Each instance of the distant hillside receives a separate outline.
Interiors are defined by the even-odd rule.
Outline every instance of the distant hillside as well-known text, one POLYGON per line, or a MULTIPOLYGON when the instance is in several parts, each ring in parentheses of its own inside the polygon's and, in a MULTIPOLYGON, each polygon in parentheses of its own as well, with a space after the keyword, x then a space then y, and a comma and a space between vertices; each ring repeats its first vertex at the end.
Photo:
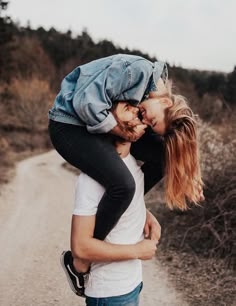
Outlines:
MULTIPOLYGON (((103 40, 95 43, 90 35, 84 30, 81 34, 74 38, 71 32, 62 33, 53 28, 46 30, 42 27, 34 30, 29 27, 24 28, 19 25, 15 24, 11 21, 0 18, 0 31, 1 35, 0 44, 0 59, 1 68, 0 75, 0 83, 13 78, 29 78, 33 76, 49 81, 50 85, 53 90, 57 91, 61 80, 65 75, 77 66, 98 58, 107 56, 118 53, 136 54, 144 57, 152 61, 157 59, 137 50, 123 49, 108 40, 103 40)), ((197 95, 201 97, 206 93, 220 96, 228 103, 232 104, 236 99, 236 67, 231 73, 227 74, 215 72, 192 70, 188 70, 181 67, 169 67, 170 76, 179 83, 183 83, 185 86, 192 86, 197 95)))
MULTIPOLYGON (((11 148, 20 151, 27 147, 33 149, 39 146, 48 146, 48 139, 45 144, 45 138, 47 127, 47 112, 53 102, 55 96, 59 89, 60 83, 64 76, 77 66, 98 58, 119 53, 136 54, 153 61, 158 60, 137 50, 122 49, 109 40, 103 40, 95 43, 91 36, 85 31, 76 37, 72 37, 71 32, 62 33, 53 28, 46 30, 42 27, 37 29, 25 28, 15 23, 8 17, 1 17, 1 8, 0 11, 0 125, 1 135, 11 148), (13 133, 21 133, 19 138, 13 133), (22 133, 26 133, 23 138, 22 133)), ((177 91, 187 97, 193 109, 205 120, 211 120, 221 110, 226 108, 230 109, 234 106, 236 99, 236 68, 230 74, 185 69, 181 67, 169 67, 169 75, 173 80, 177 91)), ((2 4, 8 2, 0 0, 0 8, 2 4)))

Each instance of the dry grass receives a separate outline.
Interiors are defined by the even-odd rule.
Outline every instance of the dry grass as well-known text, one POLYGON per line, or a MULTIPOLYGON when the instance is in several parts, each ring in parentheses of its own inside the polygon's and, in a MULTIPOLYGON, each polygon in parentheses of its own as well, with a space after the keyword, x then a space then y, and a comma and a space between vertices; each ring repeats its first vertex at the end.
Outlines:
MULTIPOLYGON (((163 201, 163 190, 161 185, 155 187, 146 197, 146 204, 158 219, 162 227, 162 236, 157 253, 157 258, 166 269, 171 280, 178 290, 181 291, 184 297, 190 306, 232 306, 236 304, 236 279, 235 270, 228 266, 227 258, 221 258, 211 255, 208 247, 208 243, 205 243, 199 239, 200 236, 198 228, 188 231, 192 226, 198 223, 198 218, 197 210, 185 213, 174 211, 170 211, 165 205, 163 201), (186 232, 189 233, 188 237, 184 239, 186 232)), ((210 232, 208 236, 210 239, 210 232)))
POLYGON ((50 91, 49 84, 45 81, 40 80, 35 78, 29 80, 25 79, 15 79, 9 84, 2 85, 1 92, 0 90, 2 102, 0 105, 0 113, 1 127, 8 130, 14 130, 29 131, 30 133, 39 132, 45 130, 47 126, 47 115, 50 105, 52 101, 52 92, 50 91))
MULTIPOLYGON (((205 191, 206 201, 203 208, 196 213, 198 220, 194 225, 199 233, 198 240, 200 244, 208 250, 207 254, 211 257, 219 256, 227 260, 228 264, 236 269, 236 211, 234 206, 236 199, 236 138, 234 132, 230 133, 232 126, 236 124, 234 119, 228 123, 229 129, 227 142, 226 137, 215 130, 202 123, 200 137, 201 141, 202 161, 202 166, 205 183, 205 191)), ((189 231, 190 236, 194 230, 192 226, 189 231)))

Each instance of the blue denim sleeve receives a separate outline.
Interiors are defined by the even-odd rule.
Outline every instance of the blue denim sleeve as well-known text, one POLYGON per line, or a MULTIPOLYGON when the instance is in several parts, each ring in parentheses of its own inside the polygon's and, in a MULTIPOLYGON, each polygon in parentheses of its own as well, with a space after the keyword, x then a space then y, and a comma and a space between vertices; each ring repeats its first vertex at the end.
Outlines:
POLYGON ((69 94, 73 93, 75 89, 76 83, 79 77, 80 73, 80 69, 81 68, 77 67, 69 74, 65 77, 61 84, 61 94, 63 98, 69 94))
POLYGON ((88 71, 81 69, 81 74, 78 82, 80 82, 81 86, 76 93, 73 100, 73 106, 77 114, 86 125, 88 131, 92 133, 107 133, 118 124, 110 111, 113 101, 121 101, 126 99, 121 94, 130 86, 131 80, 130 72, 124 61, 114 61, 107 67, 101 71, 96 71, 92 74, 89 74, 88 71))

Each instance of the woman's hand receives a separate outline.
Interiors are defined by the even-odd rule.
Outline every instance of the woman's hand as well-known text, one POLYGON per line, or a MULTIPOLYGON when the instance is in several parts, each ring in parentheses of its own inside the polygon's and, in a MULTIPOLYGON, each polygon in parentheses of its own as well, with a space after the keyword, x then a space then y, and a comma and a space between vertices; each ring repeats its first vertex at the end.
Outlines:
POLYGON ((132 130, 126 130, 118 125, 114 127, 111 131, 111 133, 116 135, 128 141, 134 142, 138 140, 139 138, 143 136, 147 127, 147 125, 143 124, 139 124, 134 126, 133 126, 132 130))
POLYGON ((199 195, 199 201, 201 202, 205 200, 205 197, 203 193, 203 189, 202 186, 199 185, 198 189, 199 195))
POLYGON ((153 240, 159 241, 161 236, 161 227, 159 223, 152 213, 150 211, 146 210, 146 222, 144 228, 144 232, 145 238, 149 237, 152 241, 153 240))
POLYGON ((130 132, 130 141, 133 142, 137 141, 140 138, 144 135, 145 131, 145 130, 147 127, 148 126, 144 124, 140 124, 134 127, 132 132, 130 132))
POLYGON ((135 245, 137 257, 138 259, 147 260, 152 258, 155 254, 157 247, 157 245, 158 241, 156 240, 145 239, 135 244, 135 245))
POLYGON ((204 194, 203 191, 203 184, 199 183, 200 182, 195 182, 196 186, 195 189, 196 187, 196 191, 197 201, 201 202, 205 200, 204 194))

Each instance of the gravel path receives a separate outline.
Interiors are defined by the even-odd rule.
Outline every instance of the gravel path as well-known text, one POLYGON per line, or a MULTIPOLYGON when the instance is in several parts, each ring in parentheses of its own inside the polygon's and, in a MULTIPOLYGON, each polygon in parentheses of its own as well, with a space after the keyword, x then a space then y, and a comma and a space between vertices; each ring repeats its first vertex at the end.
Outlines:
MULTIPOLYGON (((84 300, 78 297, 71 292, 59 263, 59 257, 62 250, 69 248, 70 221, 74 194, 75 175, 62 168, 62 160, 55 151, 47 153, 22 161, 18 164, 15 177, 11 183, 2 188, 0 196, 0 243, 1 247, 0 258, 0 306, 48 306, 53 305, 68 306, 77 306, 84 305, 84 300)), ((144 288, 142 292, 140 306, 183 306, 187 305, 169 282, 168 277, 156 259, 144 263, 144 288)))

